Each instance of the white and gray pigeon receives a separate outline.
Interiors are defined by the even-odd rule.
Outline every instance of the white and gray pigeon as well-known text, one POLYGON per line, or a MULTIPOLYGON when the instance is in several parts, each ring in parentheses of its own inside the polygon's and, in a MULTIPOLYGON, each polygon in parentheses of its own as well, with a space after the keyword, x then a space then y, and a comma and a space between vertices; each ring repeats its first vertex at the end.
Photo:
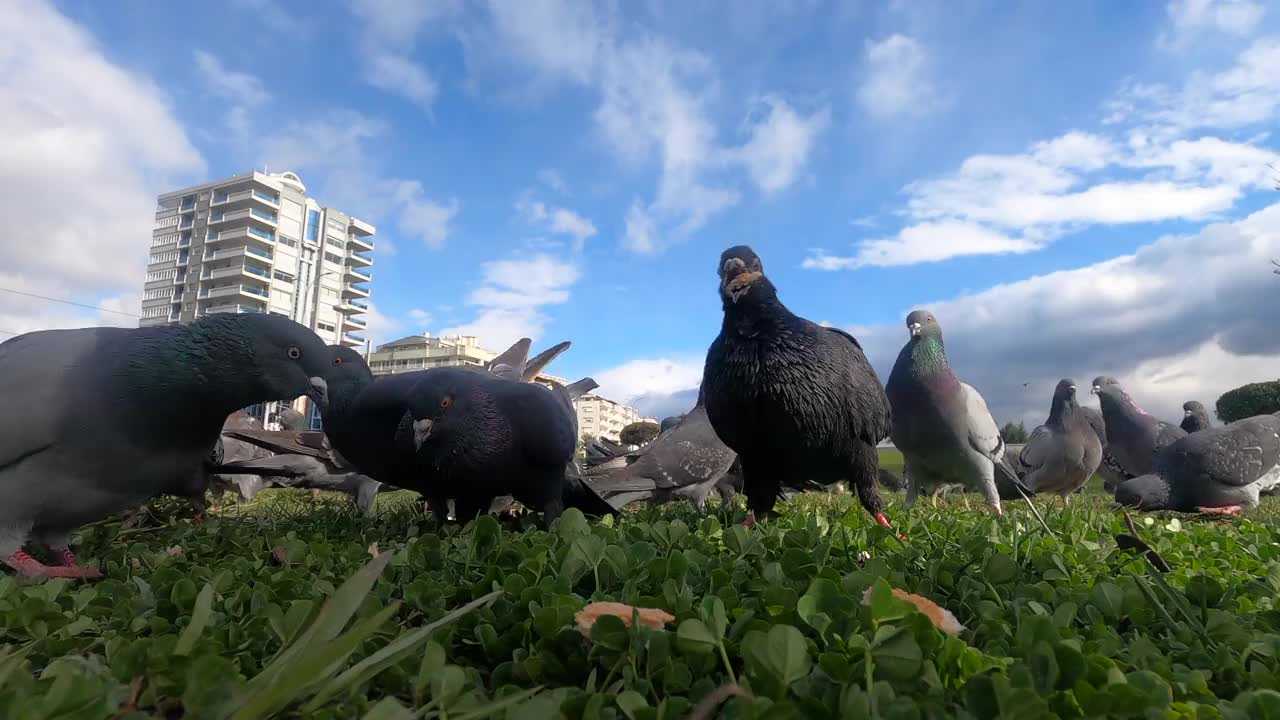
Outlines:
POLYGON ((1184 416, 1180 424, 1181 429, 1190 434, 1209 428, 1212 424, 1206 408, 1200 402, 1192 400, 1185 402, 1183 406, 1184 416))
POLYGON ((1052 493, 1060 495, 1065 503, 1069 502, 1070 495, 1086 485, 1100 464, 1102 453, 1102 439, 1077 401, 1075 381, 1071 379, 1061 379, 1055 388, 1049 416, 1045 424, 1038 426, 1031 434, 1019 454, 1018 461, 1027 470, 1023 481, 1035 494, 1052 493))
POLYGON ((630 454, 636 456, 629 464, 602 475, 596 474, 587 479, 589 485, 613 507, 619 509, 632 502, 643 501, 658 503, 684 498, 700 509, 704 507, 706 499, 717 488, 737 457, 736 453, 721 441, 715 432, 706 413, 703 394, 700 390, 695 407, 651 442, 630 454))
POLYGON ((266 314, 212 315, 187 324, 130 329, 105 327, 31 332, 0 343, 0 396, 6 399, 0 418, 0 560, 21 574, 31 576, 97 577, 99 570, 80 566, 68 546, 70 533, 80 526, 132 508, 160 494, 201 497, 208 488, 208 462, 226 418, 235 410, 260 402, 294 398, 307 393, 322 406, 327 400, 327 386, 321 375, 329 353, 315 333, 285 317, 266 314), (29 538, 49 546, 61 565, 47 566, 22 550, 29 538))
POLYGON ((1159 452, 1153 470, 1123 483, 1116 491, 1116 501, 1145 510, 1165 510, 1223 515, 1233 515, 1258 505, 1259 495, 1280 486, 1280 416, 1269 414, 1247 418, 1225 425, 1186 435, 1159 452))
POLYGON ((900 353, 885 387, 892 409, 892 441, 903 454, 908 506, 912 505, 920 492, 928 492, 951 483, 959 483, 982 494, 996 513, 1003 514, 1001 500, 1020 497, 1017 488, 1023 487, 1015 472, 1004 460, 1005 444, 984 399, 973 387, 960 381, 949 364, 944 348, 942 329, 933 314, 924 310, 914 310, 905 319, 911 337, 900 353))
POLYGON ((1106 451, 1114 460, 1118 470, 1130 479, 1153 471, 1157 451, 1188 435, 1184 430, 1172 424, 1159 420, 1139 407, 1114 377, 1101 376, 1095 379, 1092 392, 1099 396, 1099 402, 1106 425, 1107 444, 1106 451))

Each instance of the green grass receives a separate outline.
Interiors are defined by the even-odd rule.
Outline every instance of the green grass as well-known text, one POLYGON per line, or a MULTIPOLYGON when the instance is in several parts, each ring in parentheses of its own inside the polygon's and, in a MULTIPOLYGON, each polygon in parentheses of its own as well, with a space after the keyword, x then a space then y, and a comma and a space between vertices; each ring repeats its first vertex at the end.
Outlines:
POLYGON ((646 508, 594 525, 571 511, 550 531, 503 528, 492 517, 438 534, 402 492, 380 498, 377 518, 360 518, 343 499, 270 491, 252 505, 223 507, 199 528, 189 527, 185 505, 164 500, 130 528, 115 520, 86 528, 78 539, 82 556, 101 563, 107 578, 92 584, 57 580, 33 586, 0 576, 0 716, 6 718, 454 718, 686 718, 699 701, 733 682, 745 690, 719 706, 722 717, 1018 717, 1247 718, 1280 714, 1280 547, 1274 498, 1245 519, 1229 522, 1165 515, 1134 516, 1139 534, 1173 569, 1164 575, 1116 546, 1115 535, 1130 531, 1100 491, 1092 489, 1064 509, 1058 501, 1038 503, 1048 530, 1019 502, 1001 519, 956 495, 905 511, 901 493, 889 494, 890 514, 909 540, 875 527, 848 496, 806 495, 782 506, 783 516, 749 532, 737 526, 745 512, 736 505, 699 515, 686 505, 646 508), (601 620, 587 642, 574 627, 574 613, 592 599, 665 609, 677 618, 663 631, 627 630, 620 621, 601 620), (927 596, 955 614, 967 629, 954 639, 887 593, 890 586, 927 596))

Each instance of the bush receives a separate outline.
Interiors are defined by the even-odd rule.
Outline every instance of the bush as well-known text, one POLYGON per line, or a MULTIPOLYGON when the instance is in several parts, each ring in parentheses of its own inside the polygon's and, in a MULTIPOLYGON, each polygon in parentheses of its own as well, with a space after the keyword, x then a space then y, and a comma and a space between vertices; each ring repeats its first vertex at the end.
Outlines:
POLYGON ((1216 413, 1219 419, 1227 423, 1257 415, 1274 413, 1280 410, 1280 380, 1247 384, 1224 393, 1216 402, 1216 413))
POLYGON ((1028 434, 1022 422, 1020 421, 1016 423, 1012 422, 1008 422, 1001 428, 1000 433, 1006 444, 1022 444, 1026 442, 1028 438, 1028 434))
POLYGON ((660 433, 660 428, 658 424, 644 421, 638 421, 628 425, 621 430, 619 437, 621 443, 628 445, 643 445, 653 440, 660 433))

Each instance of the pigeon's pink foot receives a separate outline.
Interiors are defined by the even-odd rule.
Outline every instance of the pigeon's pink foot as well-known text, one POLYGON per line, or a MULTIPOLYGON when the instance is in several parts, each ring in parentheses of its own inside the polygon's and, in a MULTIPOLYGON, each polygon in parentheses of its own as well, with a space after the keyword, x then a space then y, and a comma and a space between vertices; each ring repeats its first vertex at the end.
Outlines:
POLYGON ((1243 511, 1243 507, 1239 505, 1232 505, 1221 507, 1197 507, 1198 512, 1206 515, 1223 516, 1239 516, 1243 511))
POLYGON ((204 522, 205 518, 205 512, 197 512, 190 521, 190 527, 198 527, 204 522))
POLYGON ((746 518, 743 522, 743 526, 749 529, 754 527, 757 523, 754 512, 749 512, 746 518))
POLYGON ((24 551, 19 550, 4 558, 3 562, 23 577, 49 577, 51 569, 24 551))
MULTIPOLYGON (((875 513, 875 519, 878 525, 893 530, 894 528, 883 512, 875 513)), ((898 534, 898 538, 903 541, 907 539, 905 535, 900 532, 898 534)))

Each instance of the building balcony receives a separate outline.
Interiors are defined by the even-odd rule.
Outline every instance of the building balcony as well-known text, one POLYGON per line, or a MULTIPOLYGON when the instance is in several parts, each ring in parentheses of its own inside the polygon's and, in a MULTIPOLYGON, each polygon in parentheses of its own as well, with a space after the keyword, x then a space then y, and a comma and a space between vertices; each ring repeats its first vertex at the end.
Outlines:
POLYGON ((247 277, 265 282, 269 282, 272 276, 270 271, 250 264, 244 264, 212 269, 206 268, 200 276, 202 280, 208 280, 238 277, 247 277))
POLYGON ((346 264, 364 267, 368 267, 373 264, 373 260, 352 250, 348 250, 346 254, 346 264))
POLYGON ((265 299, 269 298, 269 292, 266 288, 250 285, 237 285, 200 289, 197 297, 202 300, 207 299, 213 299, 226 297, 230 298, 265 299))
POLYGON ((371 274, 360 270, 352 266, 346 266, 344 269, 344 281, 350 283, 366 283, 371 281, 371 274))
POLYGON ((373 242, 366 237, 353 232, 347 234, 347 241, 350 248, 355 250, 372 251, 374 250, 373 242))
POLYGON ((265 312, 265 306, 248 305, 237 303, 228 303, 230 304, 212 305, 202 310, 201 314, 205 315, 214 314, 224 314, 228 313, 232 314, 245 313, 261 313, 265 312))
POLYGON ((359 335, 344 332, 342 338, 342 344, 351 347, 360 347, 364 346, 366 341, 364 337, 359 335))
POLYGON ((367 304, 351 299, 342 299, 339 304, 335 306, 337 311, 342 314, 350 316, 367 313, 367 304))
POLYGON ((206 243, 223 242, 238 240, 262 244, 270 247, 275 245, 275 237, 274 233, 253 225, 249 225, 210 232, 206 237, 206 243))
POLYGON ((367 323, 364 319, 353 316, 352 317, 348 317, 343 320, 343 326, 360 330, 367 329, 367 323))
POLYGON ((351 283, 344 283, 342 293, 342 298, 368 298, 370 295, 370 290, 351 283))
POLYGON ((234 247, 206 250, 202 257, 203 261, 232 258, 243 257, 269 263, 273 258, 273 251, 251 246, 238 246, 234 247))
POLYGON ((273 211, 279 208, 279 202, 273 193, 259 188, 249 188, 242 187, 229 191, 215 191, 211 199, 210 208, 212 213, 217 209, 237 209, 242 207, 257 206, 269 208, 273 211))

